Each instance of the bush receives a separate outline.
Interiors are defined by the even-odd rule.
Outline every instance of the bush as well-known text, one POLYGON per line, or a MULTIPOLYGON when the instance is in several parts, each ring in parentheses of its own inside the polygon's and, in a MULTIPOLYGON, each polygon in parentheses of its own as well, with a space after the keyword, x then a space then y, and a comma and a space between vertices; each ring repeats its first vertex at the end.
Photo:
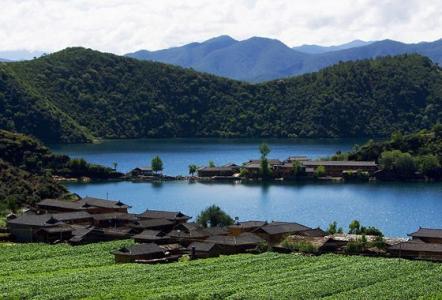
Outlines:
POLYGON ((345 248, 345 253, 350 254, 357 254, 361 253, 365 250, 366 244, 367 243, 360 239, 356 239, 358 240, 353 240, 348 242, 345 248))
POLYGON ((329 234, 334 234, 338 233, 339 234, 343 233, 343 231, 342 227, 337 228, 337 222, 335 221, 332 223, 330 223, 328 228, 326 232, 329 234))
POLYGON ((310 242, 306 241, 297 241, 295 242, 288 239, 286 239, 280 244, 285 247, 289 249, 291 251, 295 251, 305 253, 317 253, 318 249, 310 242))
POLYGON ((314 176, 317 178, 325 176, 326 172, 325 167, 321 165, 317 167, 314 172, 314 176))

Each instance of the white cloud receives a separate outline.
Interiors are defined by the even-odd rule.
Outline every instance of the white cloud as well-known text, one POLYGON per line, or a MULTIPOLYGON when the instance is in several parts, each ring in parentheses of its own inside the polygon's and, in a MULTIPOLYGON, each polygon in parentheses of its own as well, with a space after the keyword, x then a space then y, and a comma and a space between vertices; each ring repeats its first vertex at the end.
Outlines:
POLYGON ((156 1, 126 0, 0 0, 0 50, 22 49, 55 51, 70 46, 83 46, 109 52, 124 53, 140 49, 148 49, 152 50, 181 45, 189 42, 200 41, 226 33, 237 39, 244 39, 253 36, 262 36, 276 38, 291 46, 307 43, 322 44, 326 45, 344 43, 355 39, 376 40, 388 38, 408 42, 437 40, 442 37, 442 1, 438 0, 309 0, 305 1, 283 0, 225 0, 221 1, 205 0, 162 0, 156 1))

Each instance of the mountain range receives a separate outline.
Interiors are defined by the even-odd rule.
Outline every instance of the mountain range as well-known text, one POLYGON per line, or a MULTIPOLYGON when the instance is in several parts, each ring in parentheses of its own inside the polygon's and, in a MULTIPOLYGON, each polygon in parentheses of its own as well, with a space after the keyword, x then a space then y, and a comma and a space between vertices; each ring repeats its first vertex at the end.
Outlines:
MULTIPOLYGON (((395 130, 408 132, 430 127, 436 123, 442 122, 442 70, 426 57, 413 54, 341 63, 310 74, 258 84, 252 84, 220 77, 176 66, 124 57, 81 48, 68 48, 61 51, 28 61, 0 63, 0 128, 32 135, 46 142, 86 142, 104 138, 183 137, 368 137, 388 136, 395 130)), ((211 41, 227 43, 231 42, 228 38, 211 41)), ((258 38, 248 42, 259 42, 258 38)))
POLYGON ((427 56, 435 63, 442 64, 442 39, 432 42, 423 42, 415 44, 408 44, 390 40, 385 40, 373 42, 355 41, 338 46, 324 47, 312 45, 306 45, 290 48, 279 40, 257 37, 239 41, 224 35, 199 43, 193 43, 178 47, 155 51, 140 50, 125 55, 134 58, 162 62, 177 65, 195 70, 233 79, 251 82, 260 82, 313 72, 342 61, 351 61, 390 55, 396 55, 408 53, 416 53, 427 56))

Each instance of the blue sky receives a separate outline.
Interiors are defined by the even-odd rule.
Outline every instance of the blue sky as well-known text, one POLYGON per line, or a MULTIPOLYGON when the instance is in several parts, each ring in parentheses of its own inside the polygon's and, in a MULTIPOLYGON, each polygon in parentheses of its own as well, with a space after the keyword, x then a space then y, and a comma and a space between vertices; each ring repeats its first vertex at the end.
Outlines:
POLYGON ((163 0, 159 1, 121 0, 1 0, 0 27, 0 50, 14 50, 18 49, 54 51, 70 46, 83 46, 99 50, 121 54, 140 49, 156 50, 173 46, 178 46, 195 41, 202 41, 212 37, 227 34, 237 39, 244 39, 254 36, 261 36, 279 39, 288 45, 313 44, 330 45, 344 43, 355 39, 376 40, 388 38, 406 42, 430 41, 442 38, 442 0, 397 0, 393 1, 375 0, 310 0, 306 1, 286 0, 223 0, 219 1, 201 0, 163 0))

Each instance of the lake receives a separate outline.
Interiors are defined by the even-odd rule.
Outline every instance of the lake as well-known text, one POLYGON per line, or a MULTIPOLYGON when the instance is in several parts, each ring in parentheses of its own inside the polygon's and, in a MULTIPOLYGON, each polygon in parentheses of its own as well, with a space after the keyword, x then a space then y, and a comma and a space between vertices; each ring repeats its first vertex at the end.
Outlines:
MULTIPOLYGON (((151 183, 113 182, 81 184, 71 183, 67 184, 69 190, 83 196, 91 196, 121 200, 132 206, 131 212, 141 212, 147 209, 178 210, 195 217, 203 209, 212 204, 217 204, 233 217, 237 216, 242 220, 254 219, 295 221, 309 226, 326 228, 330 222, 335 221, 346 230, 351 220, 358 219, 365 225, 377 226, 386 234, 393 236, 403 236, 415 230, 420 226, 442 228, 442 183, 317 183, 280 183, 264 184, 260 183, 248 184, 220 183, 189 183, 185 180, 175 182, 151 183)), ((127 171, 139 165, 149 165, 150 159, 155 155, 160 155, 165 165, 165 173, 173 175, 186 174, 188 164, 193 163, 203 165, 212 160, 219 164, 230 162, 240 163, 254 157, 259 157, 258 146, 261 141, 255 140, 167 139, 169 140, 132 140, 106 141, 102 144, 88 145, 71 145, 51 146, 55 151, 110 166, 113 162, 117 162, 119 171, 127 171)), ((307 155, 313 158, 331 155, 339 150, 343 151, 350 150, 354 143, 363 143, 363 141, 347 140, 287 140, 266 140, 272 149, 270 157, 283 159, 291 155, 307 155)))

